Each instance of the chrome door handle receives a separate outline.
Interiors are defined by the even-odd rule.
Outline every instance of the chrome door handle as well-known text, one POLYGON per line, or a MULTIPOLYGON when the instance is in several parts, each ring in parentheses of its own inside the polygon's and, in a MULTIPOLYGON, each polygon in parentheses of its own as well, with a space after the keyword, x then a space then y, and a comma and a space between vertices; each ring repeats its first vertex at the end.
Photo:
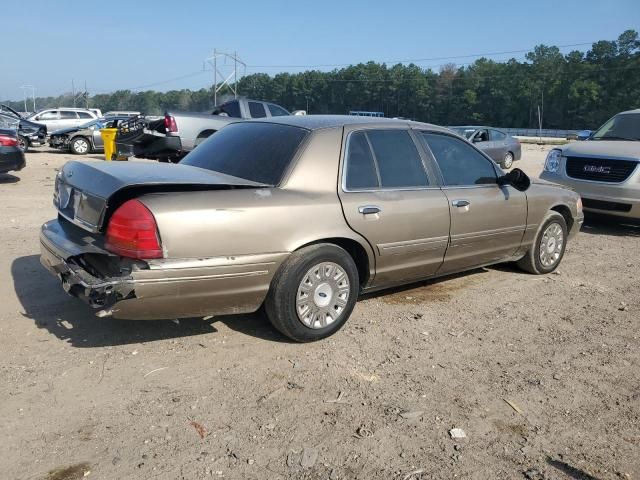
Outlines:
POLYGON ((470 205, 470 201, 462 199, 458 199, 460 200, 454 200, 451 202, 453 206, 458 207, 466 207, 470 205))
POLYGON ((361 206, 358 208, 358 212, 365 215, 372 214, 376 214, 381 212, 381 208, 377 206, 373 205, 364 205, 366 206, 361 206))

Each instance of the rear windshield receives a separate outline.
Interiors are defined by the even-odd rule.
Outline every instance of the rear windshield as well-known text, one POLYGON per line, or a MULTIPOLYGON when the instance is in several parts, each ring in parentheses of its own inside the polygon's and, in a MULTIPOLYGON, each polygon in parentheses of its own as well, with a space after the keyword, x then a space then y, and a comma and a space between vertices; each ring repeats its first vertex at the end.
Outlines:
POLYGON ((309 132, 304 129, 292 126, 266 123, 241 122, 232 124, 215 133, 186 156, 180 163, 214 171, 248 180, 269 185, 275 185, 279 184, 287 168, 303 140, 309 132))

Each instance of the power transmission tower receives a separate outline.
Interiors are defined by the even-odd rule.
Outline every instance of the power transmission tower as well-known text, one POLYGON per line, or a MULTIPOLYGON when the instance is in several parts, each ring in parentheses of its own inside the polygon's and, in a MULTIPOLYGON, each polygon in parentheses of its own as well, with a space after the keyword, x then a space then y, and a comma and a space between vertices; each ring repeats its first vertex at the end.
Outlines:
POLYGON ((76 93, 75 88, 74 80, 72 78, 72 89, 73 107, 76 107, 76 103, 78 99, 80 99, 84 100, 85 106, 85 108, 88 108, 88 90, 87 92, 86 80, 85 82, 84 91, 83 91, 76 93))
POLYGON ((237 52, 229 53, 224 52, 214 49, 213 55, 204 61, 213 67, 214 77, 214 105, 217 105, 217 95, 220 90, 226 86, 234 94, 234 98, 237 98, 237 83, 239 78, 239 69, 242 69, 241 78, 246 71, 246 64, 238 57, 237 52), (219 77, 222 81, 218 84, 219 77))

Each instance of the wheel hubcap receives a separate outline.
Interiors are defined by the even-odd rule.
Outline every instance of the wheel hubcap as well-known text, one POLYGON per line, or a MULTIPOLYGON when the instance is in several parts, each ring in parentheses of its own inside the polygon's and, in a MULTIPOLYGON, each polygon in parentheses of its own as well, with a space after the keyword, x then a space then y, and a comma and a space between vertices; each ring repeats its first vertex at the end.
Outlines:
POLYGON ((504 164, 507 168, 511 166, 513 161, 513 157, 510 153, 506 155, 504 160, 504 164))
POLYGON ((88 146, 86 142, 81 140, 78 140, 74 142, 74 147, 76 151, 80 153, 84 153, 88 150, 88 146))
POLYGON ((332 262, 323 262, 311 268, 303 277, 298 287, 296 301, 296 310, 299 320, 306 326, 313 329, 323 328, 338 321, 347 305, 350 290, 348 277, 343 268, 332 262))
POLYGON ((563 246, 564 236, 562 228, 559 224, 554 222, 547 226, 543 234, 540 244, 540 261, 543 266, 548 268, 555 265, 559 261, 563 246))

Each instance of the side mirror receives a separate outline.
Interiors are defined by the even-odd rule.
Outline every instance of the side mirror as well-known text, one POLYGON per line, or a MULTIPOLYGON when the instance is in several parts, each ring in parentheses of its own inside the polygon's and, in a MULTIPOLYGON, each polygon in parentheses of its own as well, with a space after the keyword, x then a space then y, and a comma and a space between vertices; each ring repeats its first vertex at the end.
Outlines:
POLYGON ((479 143, 483 141, 482 137, 477 135, 473 137, 472 142, 475 143, 479 143))
POLYGON ((590 138, 592 134, 592 131, 590 130, 582 130, 577 133, 577 139, 581 141, 582 141, 586 140, 590 138))
POLYGON ((525 191, 529 188, 531 183, 530 179, 523 171, 518 168, 514 168, 506 174, 502 176, 497 178, 497 184, 501 186, 507 185, 511 185, 516 189, 520 191, 525 191))

